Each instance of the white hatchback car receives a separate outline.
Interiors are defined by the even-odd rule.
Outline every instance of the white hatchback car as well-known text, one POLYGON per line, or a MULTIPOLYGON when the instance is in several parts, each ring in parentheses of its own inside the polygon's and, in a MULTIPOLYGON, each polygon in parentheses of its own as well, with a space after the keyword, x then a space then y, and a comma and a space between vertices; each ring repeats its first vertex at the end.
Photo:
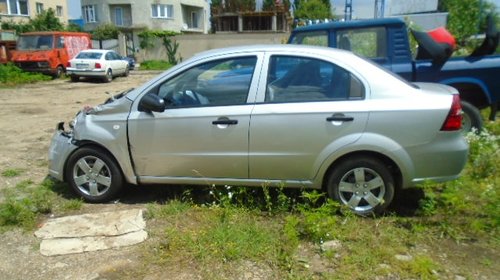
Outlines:
POLYGON ((104 50, 92 49, 81 51, 77 56, 69 61, 66 70, 66 74, 70 76, 72 82, 78 82, 80 77, 102 78, 106 82, 111 82, 114 76, 128 76, 129 72, 128 62, 122 58, 119 54, 111 50, 104 50))

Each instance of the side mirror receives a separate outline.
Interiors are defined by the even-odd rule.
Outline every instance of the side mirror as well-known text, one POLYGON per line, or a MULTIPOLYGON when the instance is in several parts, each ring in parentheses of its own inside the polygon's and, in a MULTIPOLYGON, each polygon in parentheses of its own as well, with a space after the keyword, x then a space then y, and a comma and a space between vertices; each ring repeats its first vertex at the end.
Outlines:
POLYGON ((147 93, 140 101, 138 108, 139 111, 148 112, 164 112, 166 107, 165 103, 163 99, 157 95, 152 93, 147 93))

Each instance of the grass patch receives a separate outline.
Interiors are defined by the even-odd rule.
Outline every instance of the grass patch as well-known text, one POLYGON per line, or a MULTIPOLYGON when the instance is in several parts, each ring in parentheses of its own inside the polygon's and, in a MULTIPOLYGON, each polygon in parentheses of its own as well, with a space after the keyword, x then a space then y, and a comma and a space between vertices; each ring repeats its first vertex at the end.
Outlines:
POLYGON ((23 170, 16 168, 11 168, 13 169, 9 169, 2 171, 1 176, 9 178, 16 177, 22 174, 23 170))
POLYGON ((140 63, 140 67, 139 70, 166 70, 172 67, 172 65, 166 61, 162 60, 147 60, 140 63))
POLYGON ((38 73, 31 73, 23 71, 19 68, 10 63, 4 65, 0 65, 0 86, 9 87, 18 85, 22 84, 33 83, 43 81, 47 81, 52 79, 51 77, 38 73))
POLYGON ((56 211, 63 213, 79 210, 84 203, 78 199, 64 199, 54 191, 60 184, 48 179, 36 185, 30 180, 25 180, 18 183, 15 187, 2 190, 5 199, 0 203, 0 230, 7 230, 13 228, 21 228, 25 230, 33 230, 36 226, 37 222, 42 215, 50 214, 56 211))

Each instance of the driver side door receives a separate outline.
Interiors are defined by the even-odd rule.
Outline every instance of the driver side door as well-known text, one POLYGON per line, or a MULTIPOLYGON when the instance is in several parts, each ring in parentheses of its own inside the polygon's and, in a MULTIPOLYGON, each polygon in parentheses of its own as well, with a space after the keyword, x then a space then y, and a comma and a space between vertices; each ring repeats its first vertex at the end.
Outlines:
POLYGON ((132 111, 129 120, 129 129, 130 149, 136 172, 142 181, 161 182, 165 179, 171 182, 173 177, 183 180, 195 177, 202 178, 248 178, 248 141, 250 114, 253 109, 257 85, 253 77, 260 59, 257 54, 221 59, 216 59, 193 66, 179 74, 155 85, 152 91, 165 100, 167 107, 163 113, 132 111))

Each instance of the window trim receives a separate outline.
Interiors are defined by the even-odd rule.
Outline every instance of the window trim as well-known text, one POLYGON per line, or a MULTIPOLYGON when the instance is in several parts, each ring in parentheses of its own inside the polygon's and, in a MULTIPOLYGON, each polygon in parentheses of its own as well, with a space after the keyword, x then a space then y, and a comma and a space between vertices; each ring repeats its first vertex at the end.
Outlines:
POLYGON ((96 5, 86 5, 82 6, 82 15, 85 22, 86 23, 94 23, 98 22, 97 17, 96 9, 96 5))
POLYGON ((15 7, 14 8, 11 4, 12 0, 5 0, 6 10, 7 8, 6 13, 0 13, 0 14, 4 15, 19 16, 29 16, 30 14, 29 5, 28 0, 14 0, 15 7), (16 11, 17 12, 13 13, 12 12, 13 7, 16 11), (22 9, 24 5, 24 7, 25 13, 23 13, 22 9), (25 4, 21 6, 21 2, 25 4))
POLYGON ((43 13, 44 9, 44 3, 38 2, 35 3, 36 7, 36 12, 38 16, 40 14, 43 13))
POLYGON ((151 17, 157 19, 174 19, 174 5, 170 4, 151 4, 151 17))
POLYGON ((57 5, 56 8, 56 16, 58 17, 62 17, 63 15, 63 7, 59 5, 57 5))

